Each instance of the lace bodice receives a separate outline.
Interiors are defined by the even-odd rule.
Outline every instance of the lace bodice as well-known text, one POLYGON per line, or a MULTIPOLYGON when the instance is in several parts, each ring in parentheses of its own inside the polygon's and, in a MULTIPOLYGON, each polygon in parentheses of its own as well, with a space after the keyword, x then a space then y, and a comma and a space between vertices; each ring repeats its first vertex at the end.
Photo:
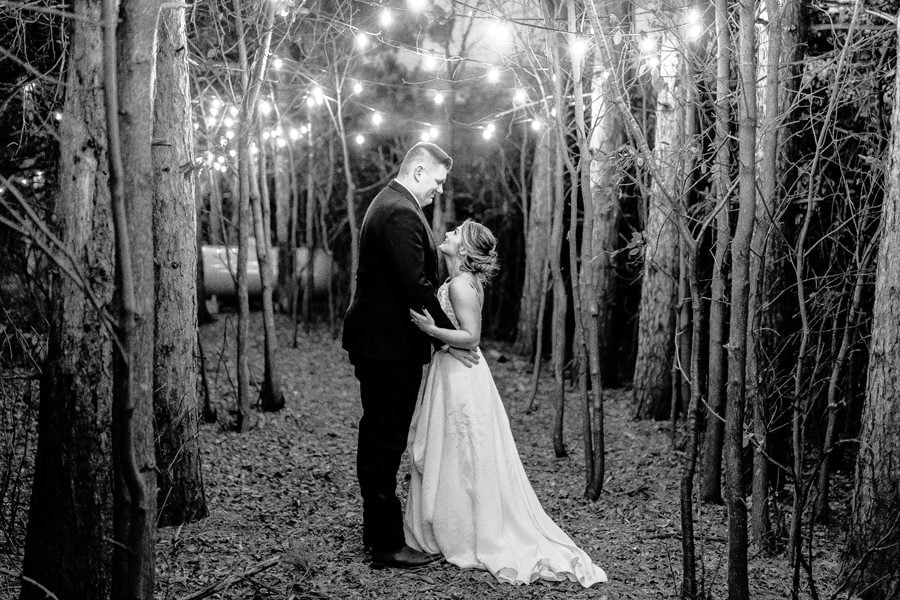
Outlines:
POLYGON ((455 314, 449 295, 449 279, 439 287, 437 291, 437 297, 441 308, 457 329, 461 326, 455 314))

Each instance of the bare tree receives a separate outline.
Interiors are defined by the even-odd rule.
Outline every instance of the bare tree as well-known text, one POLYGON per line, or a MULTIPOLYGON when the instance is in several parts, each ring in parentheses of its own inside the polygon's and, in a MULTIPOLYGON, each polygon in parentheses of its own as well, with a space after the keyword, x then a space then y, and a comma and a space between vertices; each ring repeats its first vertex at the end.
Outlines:
POLYGON ((198 361, 192 359, 196 342, 197 306, 196 280, 197 256, 196 212, 194 186, 192 181, 193 143, 185 18, 185 8, 163 9, 159 22, 153 137, 154 194, 153 233, 156 270, 155 291, 156 322, 154 336, 154 414, 156 430, 156 461, 159 469, 157 505, 160 525, 172 525, 190 522, 208 515, 200 469, 199 420, 197 389, 198 361))
POLYGON ((91 273, 90 283, 82 277, 58 276, 53 279, 51 321, 47 360, 42 375, 38 443, 25 546, 21 599, 46 599, 46 593, 29 579, 61 598, 109 598, 111 587, 112 546, 106 541, 112 537, 112 451, 109 433, 112 426, 113 381, 112 377, 113 335, 110 315, 102 308, 112 303, 115 287, 114 239, 108 180, 107 138, 102 85, 103 76, 102 31, 96 24, 101 20, 101 0, 75 0, 71 9, 79 17, 69 24, 69 53, 66 92, 59 129, 59 192, 54 209, 66 273, 91 273))

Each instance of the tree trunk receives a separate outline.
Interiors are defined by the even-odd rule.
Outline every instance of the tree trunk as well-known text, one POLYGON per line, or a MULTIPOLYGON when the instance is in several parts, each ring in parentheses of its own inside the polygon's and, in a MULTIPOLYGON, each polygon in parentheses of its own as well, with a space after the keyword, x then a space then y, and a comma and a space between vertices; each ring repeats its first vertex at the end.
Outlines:
POLYGON ((156 270, 156 312, 154 360, 154 413, 157 432, 156 460, 159 470, 157 504, 159 524, 164 526, 188 523, 208 515, 200 470, 199 417, 197 390, 198 364, 194 355, 197 321, 197 296, 195 288, 197 263, 196 214, 190 168, 193 154, 192 127, 186 41, 185 12, 183 8, 171 8, 162 11, 159 24, 159 40, 157 57, 153 155, 154 177, 153 227, 156 270))
POLYGON ((219 179, 214 169, 208 167, 209 185, 209 203, 210 207, 209 212, 209 243, 213 245, 218 245, 225 242, 225 226, 223 218, 222 196, 219 179))
MULTIPOLYGON (((116 68, 118 79, 118 119, 120 124, 121 160, 124 166, 121 184, 127 230, 118 232, 117 254, 119 261, 130 254, 130 265, 122 264, 119 270, 123 319, 134 321, 124 325, 121 333, 125 354, 116 366, 125 372, 116 374, 117 395, 122 396, 121 408, 114 411, 115 432, 121 439, 121 450, 117 450, 114 459, 118 471, 115 519, 115 537, 122 545, 114 550, 113 596, 150 599, 154 592, 156 512, 156 473, 153 418, 154 378, 155 281, 153 233, 153 164, 151 151, 157 30, 162 0, 128 0, 121 3, 118 16, 116 68), (129 308, 127 275, 132 275, 134 304, 129 308)), ((116 119, 108 104, 108 122, 116 119)), ((110 172, 116 185, 115 164, 110 172)), ((111 146, 110 160, 118 158, 111 146)), ((114 186, 113 201, 115 206, 117 190, 114 186)), ((116 137, 111 128, 110 138, 116 137)))
POLYGON ((715 0, 715 11, 717 54, 716 65, 715 136, 716 157, 714 169, 716 200, 716 232, 711 289, 709 324, 709 348, 707 393, 709 408, 706 417, 706 428, 702 458, 700 496, 703 501, 718 503, 722 502, 721 487, 722 451, 724 424, 726 366, 724 345, 727 316, 727 298, 726 289, 728 250, 731 234, 729 214, 730 165, 731 161, 729 146, 730 100, 730 66, 731 44, 730 26, 728 22, 728 0, 715 0))
POLYGON ((728 513, 728 580, 729 600, 747 600, 749 596, 747 564, 747 519, 746 500, 743 490, 743 462, 742 457, 745 396, 749 279, 749 254, 753 232, 756 201, 755 149, 756 133, 755 4, 752 0, 741 0, 739 47, 740 80, 743 96, 739 104, 738 136, 739 140, 739 213, 732 248, 733 269, 731 287, 732 302, 729 328, 727 402, 724 445, 726 468, 726 502, 728 513))
POLYGON ((524 281, 518 319, 516 342, 517 352, 530 355, 533 351, 537 338, 542 333, 542 324, 537 320, 541 299, 545 294, 544 268, 548 260, 553 203, 551 165, 553 132, 545 128, 537 136, 532 164, 532 185, 525 227, 525 256, 524 281))
MULTIPOLYGON (((69 21, 69 57, 65 100, 59 132, 59 196, 54 211, 64 251, 75 258, 79 271, 92 274, 89 284, 99 305, 93 305, 83 287, 85 282, 58 275, 53 281, 48 354, 42 377, 37 449, 24 553, 23 575, 37 582, 60 598, 108 598, 111 590, 112 538, 112 475, 110 434, 113 393, 112 368, 113 338, 108 314, 102 308, 112 303, 114 291, 114 242, 108 180, 107 140, 102 83, 102 29, 94 24, 101 20, 101 0, 76 0, 70 10, 82 19, 69 21)), ((22 600, 45 599, 46 593, 25 581, 20 592, 22 600)))
POLYGON ((900 597, 900 515, 900 432, 900 337, 900 273, 895 262, 900 252, 900 72, 897 73, 894 88, 891 143, 889 152, 882 218, 882 231, 877 260, 867 390, 856 466, 852 514, 844 564, 845 577, 855 576, 857 594, 866 600, 900 597))
POLYGON ((276 296, 279 309, 282 313, 289 313, 293 310, 291 305, 294 292, 293 288, 294 282, 293 275, 294 271, 292 239, 296 221, 294 217, 294 171, 293 146, 289 144, 282 152, 276 149, 274 153, 274 190, 275 202, 276 242, 279 249, 278 262, 278 279, 276 285, 276 296))
MULTIPOLYGON (((263 137, 262 119, 258 119, 257 124, 259 153, 258 158, 258 173, 251 180, 251 204, 255 226, 256 250, 260 274, 263 314, 264 344, 264 375, 260 395, 260 405, 263 411, 277 411, 284 407, 285 403, 276 359, 278 346, 273 301, 273 283, 274 277, 271 256, 270 204, 266 163, 265 141, 263 137)), ((268 23, 265 30, 270 30, 272 23, 268 23)), ((269 44, 264 42, 267 53, 269 44)))
POLYGON ((671 370, 673 362, 675 321, 678 273, 678 238, 672 215, 674 208, 669 199, 679 197, 682 193, 684 172, 681 166, 684 149, 684 110, 682 92, 681 66, 682 58, 672 35, 665 35, 661 41, 659 87, 657 94, 656 129, 654 155, 660 178, 654 178, 651 188, 644 236, 645 244, 639 320, 638 347, 634 377, 634 396, 635 416, 642 419, 664 419, 668 417, 671 398, 671 370))

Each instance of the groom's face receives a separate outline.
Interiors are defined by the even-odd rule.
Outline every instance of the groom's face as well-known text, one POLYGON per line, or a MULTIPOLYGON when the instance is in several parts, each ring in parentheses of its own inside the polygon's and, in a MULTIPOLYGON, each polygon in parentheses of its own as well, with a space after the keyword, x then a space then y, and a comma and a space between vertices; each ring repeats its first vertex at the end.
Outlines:
POLYGON ((423 208, 427 206, 433 202, 437 195, 441 194, 443 190, 443 185, 447 179, 448 171, 446 167, 438 163, 426 163, 417 166, 414 171, 413 175, 416 182, 418 201, 423 208))

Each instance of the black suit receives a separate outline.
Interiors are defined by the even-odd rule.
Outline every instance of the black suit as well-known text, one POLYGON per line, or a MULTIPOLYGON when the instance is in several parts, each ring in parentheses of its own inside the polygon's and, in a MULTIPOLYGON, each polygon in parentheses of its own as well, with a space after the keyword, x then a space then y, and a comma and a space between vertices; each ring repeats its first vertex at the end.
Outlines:
POLYGON ((454 328, 437 302, 438 255, 427 220, 413 195, 399 183, 393 181, 375 197, 366 212, 360 234, 360 255, 354 297, 345 317, 343 332, 343 347, 348 352, 359 383, 364 416, 360 419, 357 467, 363 501, 364 543, 376 551, 395 551, 404 545, 401 505, 396 496, 396 479, 422 377, 422 365, 430 359, 432 344, 439 343, 417 329, 410 320, 409 309, 427 309, 439 327, 454 328))

